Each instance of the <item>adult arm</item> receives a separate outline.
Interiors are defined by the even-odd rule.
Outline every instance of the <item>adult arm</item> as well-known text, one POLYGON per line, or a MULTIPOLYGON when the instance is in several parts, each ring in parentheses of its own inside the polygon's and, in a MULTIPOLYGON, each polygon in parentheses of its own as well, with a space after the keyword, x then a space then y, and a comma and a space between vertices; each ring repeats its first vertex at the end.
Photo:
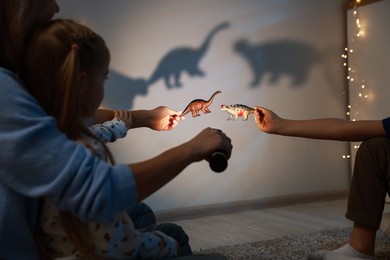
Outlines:
MULTIPOLYGON (((217 150, 222 150, 230 157, 232 147, 230 139, 220 131, 212 128, 207 128, 191 140, 176 147, 170 149, 151 159, 142 162, 130 164, 130 167, 135 177, 138 193, 137 201, 141 201, 159 189, 175 177, 187 167, 191 163, 207 159, 211 153, 217 150)), ((121 112, 115 111, 116 117, 120 118, 126 122, 132 122, 133 127, 148 126, 152 129, 160 129, 168 127, 172 111, 165 107, 159 107, 153 110, 140 110, 128 112, 124 111, 121 112), (154 125, 157 121, 159 125, 154 125), (133 119, 128 120, 129 116, 133 119)), ((107 138, 110 138, 110 130, 106 131, 107 138)), ((104 131, 98 127, 94 130, 104 131)), ((112 124, 110 120, 107 124, 112 124)))
POLYGON ((142 200, 166 184, 175 177, 189 165, 189 164, 203 160, 208 160, 211 153, 217 150, 223 151, 230 159, 232 148, 231 140, 220 130, 210 128, 206 128, 189 141, 166 151, 159 155, 149 160, 139 163, 135 163, 130 165, 136 180, 138 192, 138 200, 142 200))
POLYGON ((255 107, 255 121, 259 129, 264 132, 272 134, 317 139, 324 139, 346 141, 362 141, 372 137, 387 136, 382 120, 370 120, 352 121, 335 118, 327 118, 304 120, 299 120, 285 119, 280 117, 272 111, 263 107, 255 107))
POLYGON ((0 158, 0 182, 11 189, 27 197, 36 197, 47 196, 62 210, 67 210, 84 220, 107 221, 119 212, 129 208, 137 202, 137 191, 134 177, 128 165, 111 166, 104 162, 97 159, 88 149, 69 140, 56 128, 56 121, 42 110, 35 99, 24 89, 16 77, 10 72, 0 69, 0 105, 2 113, 0 127, 0 141, 2 145, 2 152, 0 158))
POLYGON ((177 175, 187 166, 191 163, 206 159, 214 150, 222 150, 230 157, 232 148, 231 141, 224 133, 215 129, 207 128, 188 142, 173 148, 145 162, 112 166, 98 159, 85 147, 69 140, 56 128, 56 121, 42 110, 35 99, 24 89, 16 77, 11 73, 0 69, 0 105, 2 113, 0 128, 0 142, 2 146, 2 156, 0 156, 0 182, 17 192, 28 197, 39 197, 46 196, 51 199, 60 210, 70 211, 76 216, 86 221, 90 220, 106 222, 119 212, 130 208, 138 201, 142 200, 163 186, 177 175))

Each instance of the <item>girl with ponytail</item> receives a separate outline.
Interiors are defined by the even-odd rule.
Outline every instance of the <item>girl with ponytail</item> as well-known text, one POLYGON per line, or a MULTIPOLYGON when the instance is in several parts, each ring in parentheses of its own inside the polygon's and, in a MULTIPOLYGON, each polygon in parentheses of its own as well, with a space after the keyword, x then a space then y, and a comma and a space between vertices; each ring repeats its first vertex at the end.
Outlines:
MULTIPOLYGON (((104 143, 125 136, 128 130, 126 126, 131 117, 128 111, 115 111, 116 119, 98 126, 88 127, 104 96, 104 82, 108 74, 110 54, 103 39, 87 27, 70 20, 54 20, 41 27, 34 33, 29 46, 24 64, 22 77, 32 95, 36 97, 38 101, 48 114, 56 118, 59 129, 71 139, 86 145, 99 158, 114 163, 110 152, 104 143)), ((48 199, 44 199, 39 222, 38 243, 44 255, 50 258, 66 257, 73 256, 87 259, 110 258, 118 259, 125 258, 172 257, 177 255, 178 249, 176 239, 158 230, 159 226, 152 227, 150 232, 135 230, 130 216, 125 212, 118 214, 108 223, 84 222, 74 216, 69 212, 65 212, 58 209, 48 199)), ((180 227, 173 224, 164 224, 162 230, 173 230, 185 239, 179 242, 188 245, 188 238, 180 227)))

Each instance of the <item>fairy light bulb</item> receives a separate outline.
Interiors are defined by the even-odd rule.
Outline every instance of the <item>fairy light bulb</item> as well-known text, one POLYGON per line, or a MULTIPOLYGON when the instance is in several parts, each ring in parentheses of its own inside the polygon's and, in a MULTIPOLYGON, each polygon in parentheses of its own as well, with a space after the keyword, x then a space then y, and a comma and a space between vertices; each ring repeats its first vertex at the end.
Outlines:
MULTIPOLYGON (((351 26, 353 31, 348 36, 353 38, 348 40, 348 46, 345 46, 341 55, 342 60, 341 63, 345 69, 347 84, 348 89, 349 87, 349 92, 344 92, 350 94, 350 102, 354 102, 347 105, 346 112, 346 116, 352 121, 357 121, 361 116, 359 112, 363 109, 358 107, 369 100, 371 93, 367 93, 366 83, 364 79, 364 68, 360 67, 362 64, 358 64, 359 56, 359 51, 360 41, 364 39, 367 35, 364 28, 365 20, 361 20, 359 16, 359 8, 362 3, 362 0, 355 0, 352 5, 353 5, 352 11, 353 15, 351 26)), ((342 155, 343 160, 352 158, 352 153, 342 155)), ((360 145, 355 145, 350 147, 352 149, 358 149, 360 145)))

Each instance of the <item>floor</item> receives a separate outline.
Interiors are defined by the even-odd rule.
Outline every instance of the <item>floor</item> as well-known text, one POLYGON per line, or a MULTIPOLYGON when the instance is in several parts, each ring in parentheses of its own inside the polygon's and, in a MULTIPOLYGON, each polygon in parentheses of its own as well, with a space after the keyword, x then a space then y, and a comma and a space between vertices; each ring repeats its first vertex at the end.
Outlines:
MULTIPOLYGON (((272 239, 290 234, 314 232, 328 228, 337 228, 350 227, 352 223, 344 217, 347 203, 347 199, 341 199, 337 200, 325 201, 311 203, 299 204, 287 206, 248 211, 230 214, 220 215, 175 221, 176 224, 181 225, 190 237, 191 245, 193 250, 212 248, 220 246, 240 244, 250 242, 272 239)), ((390 211, 390 207, 387 204, 385 211, 390 211)))

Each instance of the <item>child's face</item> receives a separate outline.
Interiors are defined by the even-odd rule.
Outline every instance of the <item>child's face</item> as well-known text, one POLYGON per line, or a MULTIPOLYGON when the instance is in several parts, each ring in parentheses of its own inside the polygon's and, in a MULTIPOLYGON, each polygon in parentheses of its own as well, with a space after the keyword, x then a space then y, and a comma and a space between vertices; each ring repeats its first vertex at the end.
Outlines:
POLYGON ((104 95, 104 83, 107 78, 108 74, 108 63, 107 63, 96 70, 90 73, 86 76, 86 80, 84 86, 81 91, 82 99, 81 111, 84 117, 93 117, 96 111, 99 107, 103 99, 104 95))

